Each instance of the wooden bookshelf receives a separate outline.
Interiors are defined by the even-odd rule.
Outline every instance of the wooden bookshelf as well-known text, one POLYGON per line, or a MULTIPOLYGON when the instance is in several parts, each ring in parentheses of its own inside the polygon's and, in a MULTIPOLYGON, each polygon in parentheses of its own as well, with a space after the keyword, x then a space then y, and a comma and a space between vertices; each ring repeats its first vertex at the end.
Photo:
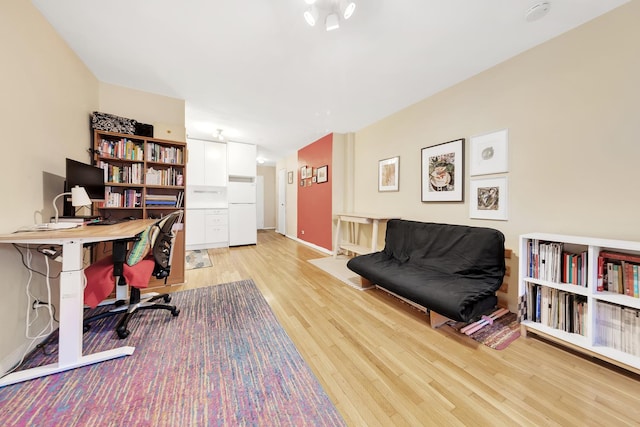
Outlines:
POLYGON ((523 316, 522 323, 523 334, 533 333, 589 355, 619 366, 640 374, 640 294, 633 292, 633 282, 638 287, 638 276, 630 275, 618 282, 607 276, 606 263, 619 261, 613 254, 608 258, 607 253, 620 254, 619 258, 640 267, 640 242, 625 241, 540 233, 520 235, 519 292, 523 316), (625 289, 625 280, 631 281, 625 289))
MULTIPOLYGON (((96 204, 97 214, 105 218, 117 219, 130 217, 137 218, 159 218, 185 206, 184 199, 186 180, 186 161, 187 151, 185 142, 172 141, 134 135, 93 130, 93 164, 105 169, 105 179, 106 191, 104 203, 96 204)), ((184 229, 178 232, 174 249, 171 274, 166 284, 184 283, 185 248, 184 229)), ((95 251, 99 258, 110 253, 110 248, 106 246, 95 251)), ((153 279, 149 287, 165 286, 163 281, 153 279)))

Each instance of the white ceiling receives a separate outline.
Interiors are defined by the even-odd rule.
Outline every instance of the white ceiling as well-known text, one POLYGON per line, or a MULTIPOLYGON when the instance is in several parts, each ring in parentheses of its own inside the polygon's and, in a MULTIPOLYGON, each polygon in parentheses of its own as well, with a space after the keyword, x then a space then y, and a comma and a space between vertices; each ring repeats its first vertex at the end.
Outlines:
POLYGON ((302 16, 307 7, 304 0, 33 0, 34 4, 100 81, 186 100, 186 133, 193 138, 214 139, 215 129, 222 128, 229 139, 259 145, 259 154, 271 164, 331 132, 355 132, 391 114, 623 4, 629 0, 549 0, 552 8, 543 19, 533 22, 524 20, 525 11, 538 0, 358 0, 355 14, 336 31, 326 32, 322 26, 308 27, 302 16))

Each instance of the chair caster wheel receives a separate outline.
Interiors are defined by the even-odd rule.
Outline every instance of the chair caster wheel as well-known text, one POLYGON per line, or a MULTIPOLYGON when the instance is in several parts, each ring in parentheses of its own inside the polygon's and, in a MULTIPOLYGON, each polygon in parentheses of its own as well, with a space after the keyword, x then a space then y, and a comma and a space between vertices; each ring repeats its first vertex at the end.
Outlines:
POLYGON ((169 303, 171 300, 172 299, 170 295, 165 295, 163 298, 165 303, 169 303))
POLYGON ((177 317, 179 315, 180 311, 178 308, 175 308, 171 310, 171 314, 175 317, 177 317))
POLYGON ((118 328, 117 333, 120 339, 122 339, 126 338, 130 335, 130 331, 125 329, 119 329, 118 328))

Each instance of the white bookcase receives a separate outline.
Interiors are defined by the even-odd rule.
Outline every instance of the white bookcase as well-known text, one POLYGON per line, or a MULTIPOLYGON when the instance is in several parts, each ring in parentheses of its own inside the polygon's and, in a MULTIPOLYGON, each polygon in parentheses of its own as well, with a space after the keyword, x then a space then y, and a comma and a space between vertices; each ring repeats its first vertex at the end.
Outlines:
POLYGON ((530 332, 635 372, 640 372, 640 298, 624 294, 624 290, 608 291, 606 281, 606 264, 599 271, 598 260, 602 251, 640 256, 640 242, 626 241, 541 233, 531 233, 520 236, 519 292, 521 304, 523 336, 530 332), (568 283, 568 276, 563 274, 562 263, 564 258, 561 254, 559 263, 542 248, 549 248, 552 243, 559 244, 562 253, 577 254, 584 271, 571 274, 580 277, 581 284, 568 283), (558 268, 560 272, 554 277, 551 273, 558 268), (598 285, 599 278, 601 282, 600 291, 598 285))

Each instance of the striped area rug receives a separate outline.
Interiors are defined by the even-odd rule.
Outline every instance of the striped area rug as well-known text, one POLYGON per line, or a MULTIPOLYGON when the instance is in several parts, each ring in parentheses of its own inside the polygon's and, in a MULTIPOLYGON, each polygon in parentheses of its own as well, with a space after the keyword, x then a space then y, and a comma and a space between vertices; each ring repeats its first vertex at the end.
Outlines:
MULTIPOLYGON (((85 352, 93 352, 131 344, 137 348, 133 355, 6 387, 0 389, 0 426, 344 426, 344 421, 278 321, 263 296, 251 280, 173 293, 173 301, 182 311, 177 318, 164 311, 145 311, 130 322, 131 336, 120 341, 114 331, 116 316, 96 322, 85 336, 85 352)), ((31 356, 28 367, 53 362, 54 356, 45 356, 40 352, 31 356)), ((55 352, 57 344, 53 341, 46 351, 55 352)))

